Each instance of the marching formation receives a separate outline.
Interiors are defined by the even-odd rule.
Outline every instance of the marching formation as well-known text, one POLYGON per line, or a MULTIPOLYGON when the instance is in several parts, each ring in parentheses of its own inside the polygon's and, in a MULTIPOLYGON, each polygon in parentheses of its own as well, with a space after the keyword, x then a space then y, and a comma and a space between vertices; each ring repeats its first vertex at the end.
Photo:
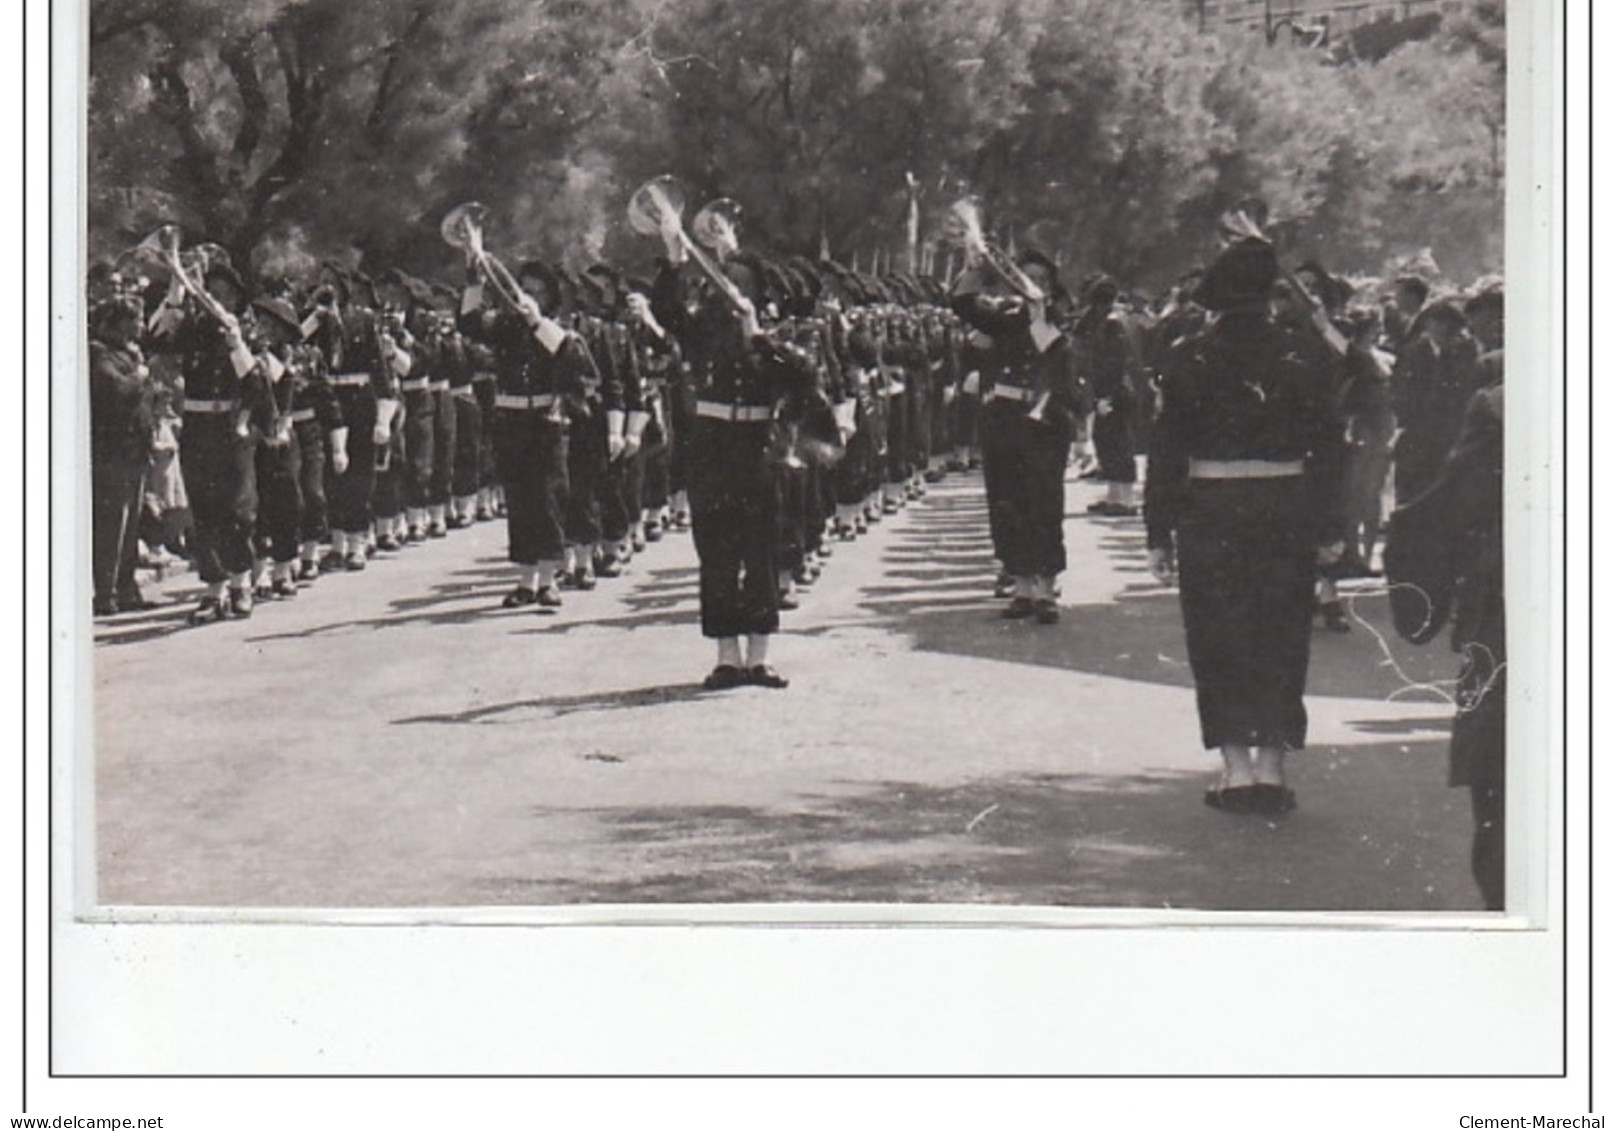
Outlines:
MULTIPOLYGON (((661 252, 646 276, 598 263, 574 274, 537 259, 509 269, 485 248, 481 205, 451 210, 440 233, 465 259, 463 286, 324 263, 310 279, 245 279, 216 245, 183 248, 171 227, 92 273, 89 328, 96 615, 149 607, 135 577, 143 555, 183 552, 205 585, 191 624, 245 617, 332 572, 362 572, 375 555, 498 517, 506 522, 513 581, 503 608, 559 609, 568 590, 590 590, 671 531, 689 529, 699 558, 700 629, 717 647, 706 688, 787 687, 768 642, 835 551, 951 473, 982 470, 1003 617, 1043 626, 1059 623, 1066 469, 1075 461, 1107 491, 1089 510, 1108 519, 1142 515, 1152 572, 1179 589, 1205 747, 1225 762, 1206 803, 1228 812, 1282 813, 1295 806, 1283 759, 1306 744, 1304 693, 1312 624, 1350 631, 1336 582, 1378 574, 1388 491, 1400 505, 1453 488, 1455 446, 1474 466, 1476 394, 1500 404, 1503 297, 1500 280, 1442 293, 1417 274, 1356 286, 1313 263, 1282 267, 1254 202, 1227 213, 1218 257, 1151 302, 1098 274, 1069 291, 1055 260, 1034 250, 1010 257, 986 239, 973 201, 952 209, 947 235, 966 255, 952 278, 856 271, 825 258, 767 259, 739 247, 737 205, 719 200, 696 213, 687 233, 678 185, 662 177, 633 195, 628 222, 661 252)), ((1483 632, 1495 667, 1501 653, 1501 554, 1461 570, 1470 610, 1458 633, 1483 632)), ((1499 753, 1464 756, 1480 827, 1501 823, 1501 693, 1478 744, 1499 753)), ((1501 505, 1474 511, 1453 539, 1500 541, 1501 505)), ((1500 903, 1500 832, 1482 886, 1500 903)), ((1500 445, 1480 458, 1484 476, 1500 477, 1500 445)), ((1496 689, 1466 668, 1466 687, 1496 689)))

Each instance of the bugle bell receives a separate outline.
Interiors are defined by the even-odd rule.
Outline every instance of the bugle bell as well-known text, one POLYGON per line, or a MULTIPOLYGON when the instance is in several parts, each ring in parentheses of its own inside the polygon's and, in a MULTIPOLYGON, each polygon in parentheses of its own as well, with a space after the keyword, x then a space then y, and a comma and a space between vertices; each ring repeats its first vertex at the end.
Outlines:
MULTIPOLYGON (((681 247, 697 264, 724 296, 734 310, 743 316, 755 314, 754 306, 709 254, 686 232, 682 222, 685 198, 676 180, 668 174, 646 181, 631 197, 626 210, 630 226, 639 234, 660 236, 669 246, 669 252, 681 247)), ((734 239, 734 221, 739 216, 739 206, 729 201, 733 213, 727 208, 713 209, 706 223, 710 233, 721 241, 734 239)), ((738 243, 732 243, 727 255, 738 249, 738 243)))
POLYGON ((510 306, 518 311, 537 307, 536 303, 521 287, 516 279, 500 260, 485 249, 484 232, 488 208, 479 202, 470 201, 450 209, 440 222, 439 231, 445 242, 466 254, 510 306))
POLYGON ((972 198, 967 197, 953 204, 944 217, 942 228, 945 238, 962 248, 969 260, 984 263, 1007 284, 1029 302, 1044 302, 1048 296, 1009 255, 986 239, 981 222, 979 204, 972 198))

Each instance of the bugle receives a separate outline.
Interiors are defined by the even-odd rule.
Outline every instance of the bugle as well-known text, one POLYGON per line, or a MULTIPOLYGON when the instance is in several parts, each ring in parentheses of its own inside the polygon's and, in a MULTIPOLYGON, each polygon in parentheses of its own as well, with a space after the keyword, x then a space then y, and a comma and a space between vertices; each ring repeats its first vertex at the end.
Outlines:
POLYGON ((462 204, 450 210, 440 223, 440 235, 448 244, 465 253, 511 307, 519 311, 529 306, 537 307, 536 303, 521 287, 516 279, 500 260, 485 249, 484 234, 487 207, 475 201, 462 204))
MULTIPOLYGON (((755 313, 754 306, 702 247, 685 231, 682 219, 684 196, 675 179, 665 175, 646 182, 631 196, 627 209, 629 224, 639 234, 659 237, 682 248, 700 267, 737 313, 747 317, 755 313)), ((739 248, 734 229, 740 207, 729 201, 712 203, 697 215, 705 234, 719 244, 720 254, 732 254, 739 248)))
POLYGON ((1008 254, 986 239, 981 222, 979 206, 975 200, 967 197, 951 206, 943 220, 943 235, 948 241, 957 245, 964 251, 967 261, 984 263, 1008 285, 1029 302, 1044 302, 1047 297, 1045 293, 1008 254))

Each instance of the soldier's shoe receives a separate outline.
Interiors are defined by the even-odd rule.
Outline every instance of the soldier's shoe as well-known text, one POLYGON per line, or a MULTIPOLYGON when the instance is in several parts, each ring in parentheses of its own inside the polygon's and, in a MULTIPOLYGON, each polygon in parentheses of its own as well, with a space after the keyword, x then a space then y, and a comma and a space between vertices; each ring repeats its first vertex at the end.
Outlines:
POLYGON ((253 612, 253 600, 251 591, 245 588, 236 588, 232 587, 229 591, 228 607, 230 615, 235 618, 240 619, 250 618, 253 612))
POLYGON ((854 520, 853 528, 853 533, 854 537, 868 533, 868 523, 864 514, 860 513, 854 520))
POLYGON ((409 544, 417 544, 425 541, 425 534, 420 526, 410 525, 407 530, 404 539, 404 543, 409 544))
POLYGON ((546 585, 539 588, 536 595, 536 604, 542 608, 559 608, 562 604, 562 599, 555 587, 546 585))
POLYGON ((363 550, 363 554, 366 559, 374 558, 380 548, 380 544, 379 540, 370 541, 366 543, 363 550))
POLYGON ((194 610, 188 615, 188 623, 194 626, 205 625, 226 619, 228 615, 222 603, 217 597, 205 596, 194 610))
POLYGON ((886 515, 895 515, 899 509, 899 501, 894 497, 889 496, 882 502, 881 509, 882 513, 886 515))
POLYGON ((490 508, 485 506, 480 506, 475 510, 474 521, 479 522, 491 521, 495 517, 490 508))
POLYGON ((326 553, 320 562, 320 568, 326 572, 337 572, 346 568, 347 560, 345 555, 333 550, 326 553))
POLYGON ((475 520, 470 516, 458 513, 449 517, 447 523, 448 529, 462 529, 470 527, 475 520))
POLYGON ((1000 573, 995 580, 993 594, 996 599, 1008 598, 1013 595, 1015 587, 1015 580, 1009 575, 1000 573))
POLYGON ((507 510, 504 503, 497 503, 492 507, 494 518, 502 518, 506 516, 507 510))
POLYGON ((649 539, 649 535, 647 531, 635 530, 632 535, 630 542, 632 550, 636 553, 643 552, 647 547, 649 539))
POLYGON ((114 597, 96 597, 93 602, 93 615, 97 617, 108 617, 117 615, 120 611, 119 604, 114 597))
POLYGON ((514 590, 506 595, 502 602, 502 608, 513 609, 537 603, 539 593, 534 589, 518 585, 514 590))
POLYGON ((929 484, 936 484, 943 480, 945 473, 942 469, 933 468, 926 471, 923 476, 925 482, 929 484))
POLYGON ((356 572, 363 571, 367 565, 367 554, 362 551, 355 551, 348 554, 342 567, 349 571, 356 572))
POLYGON ((303 559, 299 564, 295 576, 296 580, 302 582, 312 582, 318 579, 320 572, 320 565, 313 559, 303 559))
POLYGON ((447 526, 445 522, 435 521, 430 524, 427 530, 427 537, 433 539, 439 539, 447 536, 447 526))
POLYGON ((402 547, 399 541, 389 533, 379 536, 376 541, 375 547, 378 551, 389 552, 389 553, 396 552, 402 547))
POLYGON ((817 555, 822 559, 827 559, 833 556, 833 543, 827 533, 821 535, 818 540, 816 548, 817 555))
POLYGON ((800 601, 793 585, 780 590, 778 600, 778 607, 782 610, 795 610, 800 608, 800 601))
POLYGON ((1060 617, 1059 607, 1053 598, 1039 598, 1034 601, 1034 614, 1038 623, 1047 625, 1057 623, 1060 617))
POLYGON ((595 573, 591 567, 583 567, 573 572, 573 584, 575 588, 584 591, 594 590, 597 583, 595 573))
POLYGON ((705 690, 712 691, 728 690, 745 685, 749 679, 749 673, 739 667, 729 664, 718 664, 705 678, 702 685, 705 690))
POLYGON ((621 577, 623 571, 623 562, 614 555, 607 555, 598 562, 594 570, 596 577, 609 579, 621 577))
POLYGON ((646 523, 644 533, 644 538, 647 543, 652 543, 661 541, 664 536, 664 532, 660 522, 653 520, 646 523))
POLYGON ((1017 596, 1012 598, 1001 614, 1005 619, 1023 619, 1033 615, 1036 611, 1036 603, 1030 598, 1022 596, 1017 596))
POLYGON ((690 527, 691 519, 689 513, 681 510, 674 513, 670 524, 672 528, 680 531, 686 530, 690 527))
POLYGON ((752 666, 746 673, 746 682, 754 686, 777 689, 786 688, 789 684, 788 679, 770 665, 766 663, 752 666))
POLYGON ((264 601, 272 599, 275 595, 272 586, 268 583, 263 583, 253 586, 252 593, 255 600, 264 601))

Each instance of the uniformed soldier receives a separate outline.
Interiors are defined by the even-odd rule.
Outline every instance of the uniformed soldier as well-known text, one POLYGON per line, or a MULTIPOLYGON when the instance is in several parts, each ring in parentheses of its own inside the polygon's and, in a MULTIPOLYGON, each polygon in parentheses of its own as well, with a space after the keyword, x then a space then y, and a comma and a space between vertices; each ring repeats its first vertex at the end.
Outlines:
POLYGON ((254 461, 259 502, 255 532, 256 570, 253 595, 260 600, 290 598, 296 595, 295 573, 299 556, 303 508, 301 485, 302 460, 294 422, 296 385, 306 379, 298 373, 302 329, 296 310, 286 299, 261 296, 252 300, 249 344, 270 383, 275 412, 269 428, 257 434, 254 461))
POLYGON ((676 442, 675 403, 679 396, 681 357, 676 339, 657 320, 650 306, 651 283, 639 279, 631 284, 626 298, 625 321, 641 380, 645 422, 642 442, 643 484, 641 499, 641 527, 647 542, 661 541, 670 513, 673 452, 676 442))
POLYGON ((1224 811, 1277 814, 1295 806, 1284 772, 1286 754, 1305 745, 1307 716, 1303 702, 1310 645, 1314 574, 1319 563, 1338 556, 1340 537, 1340 471, 1344 433, 1328 375, 1302 361, 1303 343, 1271 317, 1270 301, 1279 266, 1271 244, 1252 238, 1229 247, 1208 269, 1200 291, 1201 303, 1221 316, 1203 333, 1179 343, 1167 362, 1161 409, 1152 436, 1144 506, 1150 569, 1165 584, 1177 577, 1205 748, 1221 752, 1224 771, 1205 802, 1224 811))
POLYGON ((459 329, 469 339, 485 343, 492 351, 496 391, 490 429, 507 510, 509 558, 518 568, 517 584, 504 600, 504 607, 558 608, 562 602, 555 583, 567 549, 568 446, 570 429, 590 418, 599 375, 581 338, 544 312, 532 294, 544 291, 549 272, 531 262, 520 269, 517 281, 526 293, 519 308, 494 309, 487 305, 481 273, 475 274, 462 299, 459 329))
POLYGON ((195 625, 231 617, 249 617, 253 610, 251 575, 254 559, 252 538, 258 512, 255 460, 256 435, 272 431, 276 415, 268 374, 247 346, 240 321, 246 309, 247 289, 221 252, 207 255, 202 282, 214 305, 207 309, 174 279, 154 320, 154 336, 179 357, 185 388, 179 457, 195 525, 194 548, 198 572, 207 589, 190 619, 195 625))
POLYGON ((743 298, 738 304, 711 292, 691 310, 691 282, 678 268, 686 253, 672 240, 655 284, 652 304, 657 320, 677 336, 696 373, 697 400, 689 484, 694 538, 700 563, 700 603, 703 635, 717 641, 717 663, 703 685, 713 691, 746 685, 783 688, 788 682, 768 661, 768 641, 779 625, 777 548, 778 496, 769 453, 779 399, 807 395, 814 381, 811 359, 763 333, 756 312, 762 298, 761 268, 754 258, 736 254, 721 269, 743 298))
POLYGON ((377 471, 390 466, 395 420, 399 405, 398 374, 409 367, 407 355, 401 355, 392 336, 385 332, 364 278, 329 263, 321 270, 321 284, 315 295, 314 326, 307 340, 322 349, 347 431, 348 468, 328 483, 333 549, 324 562, 325 569, 364 570, 372 537, 377 471))
MULTIPOLYGON (((1068 336, 1050 322, 1047 304, 1009 293, 1004 281, 978 264, 967 266, 952 286, 955 313, 990 343, 981 350, 986 369, 981 434, 989 514, 995 547, 1010 584, 1010 602, 1003 615, 1012 619, 1035 617, 1040 624, 1051 624, 1060 619, 1055 585, 1066 564, 1063 534, 1065 460, 1077 423, 1087 411, 1068 336)), ((1026 275, 1050 297, 1058 295, 1059 276, 1041 256, 1021 263, 1026 275)))
POLYGON ((121 279, 111 278, 107 292, 90 309, 88 324, 90 355, 90 454, 92 478, 92 541, 94 612, 99 616, 154 607, 141 592, 135 574, 138 558, 138 530, 147 473, 151 463, 155 424, 153 387, 140 344, 145 312, 138 290, 124 286, 121 279))
MULTIPOLYGON (((291 425, 297 441, 299 486, 302 499, 300 535, 300 558, 296 578, 299 582, 312 582, 320 576, 320 548, 332 538, 326 484, 332 477, 344 474, 348 468, 347 440, 348 432, 335 391, 330 383, 326 359, 321 349, 305 341, 297 355, 297 364, 291 365, 291 425)), ((318 328, 319 318, 309 313, 300 325, 300 335, 305 339, 318 328)))
POLYGON ((1106 484, 1107 496, 1087 507, 1090 513, 1114 518, 1137 515, 1135 441, 1137 367, 1127 334, 1115 305, 1120 289, 1113 279, 1102 275, 1090 281, 1084 289, 1084 306, 1072 333, 1080 376, 1089 388, 1095 406, 1091 434, 1099 469, 1099 479, 1106 484))

